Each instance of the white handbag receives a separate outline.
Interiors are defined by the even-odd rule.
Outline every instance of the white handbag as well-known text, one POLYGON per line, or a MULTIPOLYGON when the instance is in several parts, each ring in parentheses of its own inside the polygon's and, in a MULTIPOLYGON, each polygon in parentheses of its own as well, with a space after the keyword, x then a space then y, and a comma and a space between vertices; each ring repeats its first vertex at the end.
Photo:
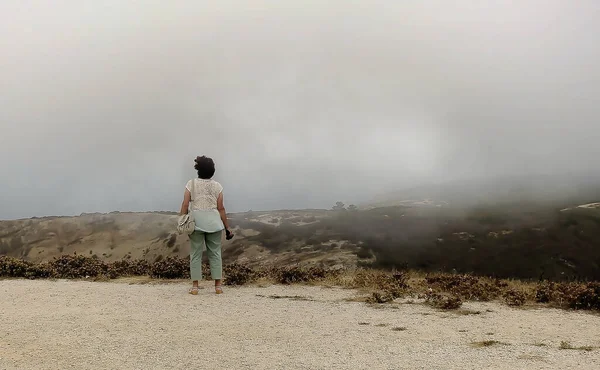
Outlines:
MULTIPOLYGON (((189 235, 195 231, 195 223, 192 210, 188 210, 188 213, 180 216, 178 222, 177 227, 177 231, 181 234, 185 233, 189 235)), ((194 199, 195 181, 193 178, 190 191, 191 195, 190 206, 191 209, 191 203, 194 199)))

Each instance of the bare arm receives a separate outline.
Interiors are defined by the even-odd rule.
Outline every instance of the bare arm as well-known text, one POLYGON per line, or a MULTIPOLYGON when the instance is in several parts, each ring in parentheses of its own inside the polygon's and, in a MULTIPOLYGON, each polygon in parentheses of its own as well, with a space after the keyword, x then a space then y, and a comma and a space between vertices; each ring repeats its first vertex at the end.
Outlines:
POLYGON ((229 229, 228 221, 223 199, 223 193, 221 192, 218 197, 217 202, 217 208, 219 212, 222 221, 224 225, 226 230, 230 230, 229 229))
POLYGON ((184 197, 181 208, 180 213, 180 215, 183 215, 188 213, 189 206, 191 198, 191 194, 189 190, 186 189, 184 193, 184 197))

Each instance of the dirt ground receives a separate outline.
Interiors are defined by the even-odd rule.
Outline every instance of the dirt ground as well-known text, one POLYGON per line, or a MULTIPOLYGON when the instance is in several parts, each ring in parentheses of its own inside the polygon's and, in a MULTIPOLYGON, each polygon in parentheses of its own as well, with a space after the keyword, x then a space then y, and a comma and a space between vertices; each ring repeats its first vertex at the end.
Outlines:
POLYGON ((283 286, 226 288, 225 294, 216 296, 207 282, 198 296, 187 295, 187 284, 133 284, 114 282, 0 280, 0 369, 273 369, 600 369, 600 315, 543 308, 512 308, 496 303, 465 303, 459 312, 442 312, 421 304, 408 302, 374 307, 364 303, 348 301, 358 295, 354 290, 321 287, 283 286))

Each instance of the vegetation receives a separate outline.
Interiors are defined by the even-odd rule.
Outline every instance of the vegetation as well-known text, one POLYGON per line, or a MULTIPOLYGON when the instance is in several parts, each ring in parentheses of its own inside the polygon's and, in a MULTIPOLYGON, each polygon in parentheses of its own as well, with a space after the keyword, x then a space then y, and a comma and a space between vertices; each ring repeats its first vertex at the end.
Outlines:
POLYGON ((527 295, 525 292, 513 289, 508 289, 503 295, 504 300, 507 305, 512 306, 521 306, 525 304, 527 300, 527 295))
POLYGON ((433 291, 429 291, 425 296, 425 302, 436 308, 447 310, 452 310, 457 309, 461 307, 463 302, 460 297, 450 295, 450 296, 438 293, 434 293, 433 291))
POLYGON ((565 341, 561 341, 560 347, 558 348, 565 350, 574 350, 589 351, 587 352, 594 350, 595 347, 591 346, 577 346, 577 347, 570 344, 569 342, 565 341))
POLYGON ((360 261, 360 266, 391 270, 396 269, 408 269, 429 272, 450 272, 499 278, 511 278, 560 281, 600 281, 600 219, 600 209, 590 209, 578 208, 561 211, 562 206, 530 204, 526 203, 480 206, 468 209, 459 209, 448 207, 416 207, 396 206, 348 212, 340 201, 326 217, 320 217, 319 222, 298 226, 282 218, 280 226, 270 225, 241 216, 234 217, 232 222, 237 226, 258 231, 257 235, 236 242, 239 249, 246 243, 258 244, 275 253, 293 249, 300 242, 314 246, 316 251, 323 250, 330 240, 345 240, 344 246, 354 251, 360 261))
POLYGON ((475 342, 471 343, 471 346, 477 348, 482 348, 489 347, 497 345, 508 345, 508 344, 500 342, 496 340, 484 340, 486 341, 475 342))
MULTIPOLYGON (((543 282, 535 283, 462 275, 445 274, 439 273, 427 275, 405 271, 389 271, 361 269, 355 270, 330 269, 321 267, 290 266, 279 268, 260 268, 256 269, 240 264, 229 264, 224 266, 224 283, 228 285, 244 285, 266 280, 271 282, 283 284, 295 284, 300 283, 334 285, 359 289, 368 294, 366 302, 379 304, 390 302, 405 296, 417 296, 423 298, 424 302, 440 309, 455 309, 460 307, 463 301, 503 299, 508 305, 517 305, 543 303, 556 307, 579 310, 600 310, 600 282, 577 283, 573 282, 543 282)), ((167 257, 155 262, 127 259, 114 262, 105 262, 96 257, 90 257, 82 255, 64 255, 49 262, 35 263, 14 257, 0 256, 0 278, 75 278, 112 279, 128 276, 147 276, 163 279, 189 279, 189 258, 167 257)), ((203 276, 210 277, 209 265, 203 265, 203 276)))
MULTIPOLYGON (((281 284, 326 284, 362 289, 368 303, 379 304, 393 302, 402 297, 419 297, 426 303, 440 309, 459 309, 464 302, 498 300, 512 306, 539 304, 578 310, 600 310, 600 209, 570 208, 560 204, 509 203, 476 206, 471 208, 394 206, 363 210, 338 202, 331 211, 308 212, 251 213, 234 215, 231 219, 232 226, 253 230, 248 236, 234 239, 224 251, 224 264, 225 285, 244 285, 265 280, 281 284), (305 252, 309 259, 320 254, 353 253, 358 261, 358 270, 353 265, 334 269, 321 265, 305 266, 285 264, 259 267, 235 263, 250 244, 268 249, 267 257, 287 253, 301 261, 305 252)), ((160 279, 189 279, 189 258, 176 257, 184 238, 174 233, 151 229, 152 242, 165 248, 150 255, 148 246, 142 260, 132 259, 130 251, 121 261, 109 262, 96 256, 97 248, 81 248, 83 255, 64 255, 43 263, 34 263, 26 259, 38 241, 47 240, 48 235, 70 235, 53 248, 63 253, 64 246, 81 243, 81 236, 70 233, 78 226, 68 224, 52 229, 35 229, 29 223, 5 222, 0 232, 0 277, 34 278, 70 278, 113 279, 125 276, 147 276, 160 279), (31 227, 31 232, 22 230, 31 227)), ((91 232, 116 233, 120 225, 109 217, 100 215, 91 220, 91 232)), ((203 265, 203 275, 210 277, 209 265, 203 265)), ((117 247, 117 239, 113 238, 111 246, 117 247)))

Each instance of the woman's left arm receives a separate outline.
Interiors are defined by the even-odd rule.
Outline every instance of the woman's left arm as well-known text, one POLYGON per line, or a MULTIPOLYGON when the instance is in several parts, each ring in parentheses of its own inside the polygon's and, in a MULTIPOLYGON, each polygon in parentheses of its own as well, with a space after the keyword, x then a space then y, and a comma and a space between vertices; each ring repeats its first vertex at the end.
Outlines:
POLYGON ((184 193, 184 197, 181 208, 180 213, 180 215, 183 215, 188 213, 189 205, 191 198, 191 194, 187 187, 184 193))

